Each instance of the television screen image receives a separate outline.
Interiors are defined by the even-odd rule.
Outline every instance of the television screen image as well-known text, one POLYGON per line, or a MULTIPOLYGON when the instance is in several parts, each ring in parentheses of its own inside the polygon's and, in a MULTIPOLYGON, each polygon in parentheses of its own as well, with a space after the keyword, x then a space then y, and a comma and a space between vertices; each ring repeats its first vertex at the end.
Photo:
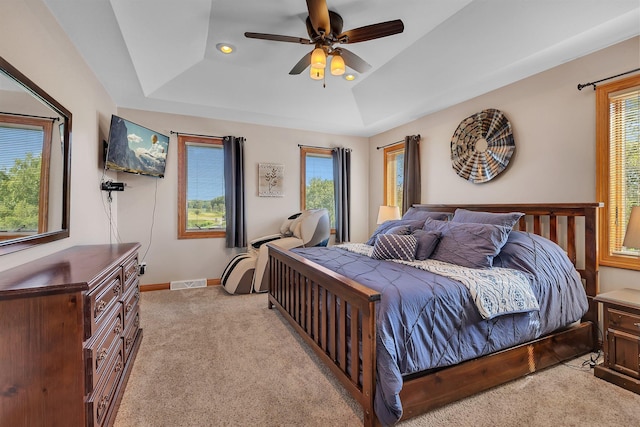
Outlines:
POLYGON ((105 165, 107 169, 157 177, 164 177, 169 140, 169 137, 112 114, 105 165))

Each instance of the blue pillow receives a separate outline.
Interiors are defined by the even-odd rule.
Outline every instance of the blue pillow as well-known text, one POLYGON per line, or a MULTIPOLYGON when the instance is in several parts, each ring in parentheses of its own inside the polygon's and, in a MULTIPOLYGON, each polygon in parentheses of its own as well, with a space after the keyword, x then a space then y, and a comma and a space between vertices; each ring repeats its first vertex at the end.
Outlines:
POLYGON ((430 258, 471 268, 491 268, 493 264, 493 259, 500 251, 508 239, 510 228, 491 224, 467 223, 458 223, 450 221, 442 221, 426 219, 424 229, 428 231, 438 231, 442 233, 441 239, 430 258))
POLYGON ((377 237, 372 255, 372 258, 381 260, 394 259, 409 261, 415 260, 415 255, 417 244, 417 239, 412 235, 382 234, 377 237))
POLYGON ((442 212, 433 212, 421 209, 415 207, 411 207, 402 215, 402 220, 420 220, 424 221, 428 218, 439 220, 447 220, 449 214, 442 212))
POLYGON ((375 243, 378 235, 387 233, 391 229, 394 227, 404 225, 411 227, 412 231, 416 229, 421 229, 424 225, 424 220, 390 220, 380 224, 366 243, 372 247, 375 243))
POLYGON ((433 231, 417 230, 413 232, 413 236, 417 238, 417 245, 415 257, 416 260, 425 260, 429 258, 435 249, 439 242, 441 237, 442 233, 438 231, 433 231))
POLYGON ((407 225, 399 225, 391 228, 387 230, 384 234, 388 234, 407 235, 412 234, 413 230, 411 226, 407 225))
POLYGON ((524 214, 520 212, 502 213, 471 211, 457 208, 451 221, 459 223, 473 223, 490 224, 512 228, 524 214))

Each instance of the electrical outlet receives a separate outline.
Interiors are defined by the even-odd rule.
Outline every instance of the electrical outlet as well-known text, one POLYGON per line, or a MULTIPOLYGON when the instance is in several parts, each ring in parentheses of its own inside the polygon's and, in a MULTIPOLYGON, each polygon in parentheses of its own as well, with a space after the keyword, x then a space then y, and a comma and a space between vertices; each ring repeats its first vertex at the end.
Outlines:
POLYGON ((146 270, 146 262, 143 262, 139 264, 139 275, 144 275, 146 270))

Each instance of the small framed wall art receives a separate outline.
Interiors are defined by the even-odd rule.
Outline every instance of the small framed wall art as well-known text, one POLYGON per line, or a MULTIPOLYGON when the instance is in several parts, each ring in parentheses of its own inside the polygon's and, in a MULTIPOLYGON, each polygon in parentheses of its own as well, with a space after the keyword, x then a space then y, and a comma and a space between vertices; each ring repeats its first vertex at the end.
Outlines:
POLYGON ((284 164, 260 163, 259 166, 258 176, 259 180, 258 187, 259 197, 284 197, 283 183, 284 173, 284 164))

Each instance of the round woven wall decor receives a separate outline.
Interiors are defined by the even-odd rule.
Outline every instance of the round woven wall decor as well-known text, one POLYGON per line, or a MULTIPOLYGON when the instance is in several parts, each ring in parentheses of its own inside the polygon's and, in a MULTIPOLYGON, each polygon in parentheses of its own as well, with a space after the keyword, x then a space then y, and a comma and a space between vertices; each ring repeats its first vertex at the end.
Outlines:
POLYGON ((496 109, 486 109, 465 119, 460 123, 451 140, 451 153, 452 167, 459 176, 474 183, 483 183, 491 180, 503 171, 507 166, 511 157, 515 150, 515 144, 510 123, 503 113, 496 109))

